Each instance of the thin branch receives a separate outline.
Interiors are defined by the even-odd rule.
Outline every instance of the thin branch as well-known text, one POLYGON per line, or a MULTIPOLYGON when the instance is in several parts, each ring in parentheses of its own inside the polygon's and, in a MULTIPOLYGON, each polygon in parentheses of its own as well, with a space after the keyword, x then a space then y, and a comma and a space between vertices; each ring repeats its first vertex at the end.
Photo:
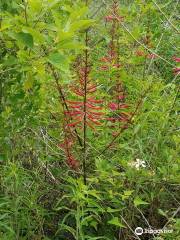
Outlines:
POLYGON ((170 66, 175 67, 172 63, 167 60, 159 55, 160 54, 155 53, 154 51, 150 49, 134 37, 134 36, 126 26, 121 22, 120 23, 123 27, 129 34, 129 36, 130 34, 132 38, 140 45, 151 53, 154 54, 162 60, 170 65, 170 66))
POLYGON ((101 153, 100 155, 101 155, 111 147, 112 145, 118 138, 126 129, 127 124, 132 124, 132 120, 137 113, 142 104, 144 99, 152 86, 152 83, 146 90, 142 96, 140 98, 136 105, 136 107, 134 111, 131 115, 130 119, 127 122, 127 123, 122 126, 120 130, 112 140, 105 148, 101 153))
POLYGON ((171 26, 172 26, 174 30, 176 30, 179 34, 180 32, 176 27, 168 18, 166 15, 161 9, 157 3, 153 0, 152 1, 154 4, 163 15, 171 26))
MULTIPOLYGON (((66 101, 65 97, 63 93, 61 85, 60 85, 58 80, 59 78, 54 69, 52 65, 50 63, 49 65, 51 70, 56 83, 57 89, 59 93, 60 100, 63 104, 68 112, 69 112, 69 109, 67 104, 66 101)), ((80 146, 82 147, 82 145, 83 147, 82 142, 76 129, 74 131, 77 138, 80 146)))
POLYGON ((29 2, 25 1, 24 8, 24 13, 25 17, 26 25, 28 25, 28 18, 27 11, 28 3, 29 2))

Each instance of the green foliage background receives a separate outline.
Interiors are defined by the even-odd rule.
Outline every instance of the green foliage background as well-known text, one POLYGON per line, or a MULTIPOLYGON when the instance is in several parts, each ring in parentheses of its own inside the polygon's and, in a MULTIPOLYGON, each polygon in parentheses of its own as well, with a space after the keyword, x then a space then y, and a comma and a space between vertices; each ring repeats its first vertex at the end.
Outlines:
MULTIPOLYGON (((173 240, 178 239, 180 222, 179 215, 179 173, 178 98, 179 92, 178 75, 174 76, 172 69, 179 66, 171 58, 179 55, 178 28, 178 1, 119 0, 119 12, 125 19, 118 31, 120 48, 120 62, 124 65, 119 74, 127 92, 127 99, 133 111, 142 95, 142 105, 133 120, 133 124, 118 138, 114 146, 103 154, 99 154, 113 137, 108 124, 103 124, 96 132, 88 131, 88 184, 84 185, 80 170, 77 174, 67 166, 63 151, 57 146, 63 137, 63 111, 59 99, 56 83, 57 78, 64 91, 66 97, 72 96, 68 86, 76 77, 73 68, 73 64, 76 59, 85 50, 84 31, 89 28, 89 49, 91 57, 92 69, 91 76, 99 86, 97 92, 98 98, 110 100, 110 90, 115 82, 113 71, 105 72, 100 71, 100 59, 106 54, 110 38, 110 27, 103 18, 108 15, 113 1, 89 0, 87 8, 85 1, 77 0, 23 0, 0 0, 0 161, 0 240, 65 240, 106 239, 110 240, 121 239, 129 240, 138 239, 133 230, 137 227, 159 229, 166 227, 174 231, 169 234, 161 234, 157 235, 143 234, 140 239, 173 240), (154 52, 160 57, 153 59, 146 59, 135 54, 139 50, 149 53, 154 52), (138 169, 132 166, 137 159, 144 160, 146 167, 138 169), (145 46, 144 39, 148 33, 151 39, 151 46, 145 46)), ((81 149, 77 146, 76 156, 81 160, 81 149)))

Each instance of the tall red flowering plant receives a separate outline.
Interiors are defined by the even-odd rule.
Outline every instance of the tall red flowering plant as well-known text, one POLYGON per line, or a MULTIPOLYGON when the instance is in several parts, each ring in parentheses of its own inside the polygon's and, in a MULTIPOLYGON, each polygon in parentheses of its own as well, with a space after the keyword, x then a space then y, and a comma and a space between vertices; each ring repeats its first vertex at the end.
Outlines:
MULTIPOLYGON (((123 83, 121 80, 120 71, 123 65, 120 63, 119 52, 119 21, 123 21, 124 17, 120 16, 119 15, 119 10, 118 1, 114 0, 111 11, 111 15, 105 17, 105 19, 110 25, 111 23, 110 33, 111 39, 107 55, 100 59, 102 63, 103 61, 103 65, 99 68, 104 71, 111 70, 109 71, 114 70, 112 72, 111 79, 113 83, 114 81, 114 85, 111 90, 111 96, 112 96, 110 101, 108 104, 108 110, 109 108, 110 112, 108 115, 107 120, 111 122, 111 126, 112 128, 121 127, 121 123, 123 123, 124 127, 126 127, 126 125, 124 125, 129 119, 130 114, 126 111, 129 107, 129 106, 126 102, 126 95, 124 90, 123 83)), ((116 135, 116 131, 111 134, 116 135)))
POLYGON ((97 89, 97 85, 92 80, 90 76, 91 69, 89 52, 87 46, 88 48, 88 34, 86 30, 85 37, 85 41, 86 49, 83 55, 80 56, 80 62, 76 66, 77 80, 72 83, 69 87, 72 98, 66 100, 67 107, 64 111, 64 115, 66 120, 66 123, 64 128, 65 136, 65 140, 61 146, 64 150, 66 155, 68 165, 74 169, 78 169, 80 166, 80 162, 73 157, 72 152, 73 147, 76 143, 77 138, 74 137, 74 130, 79 135, 82 141, 83 158, 82 163, 84 182, 86 184, 86 170, 87 148, 87 133, 88 129, 95 131, 97 126, 100 126, 103 118, 102 107, 103 100, 98 100, 95 96, 97 89))

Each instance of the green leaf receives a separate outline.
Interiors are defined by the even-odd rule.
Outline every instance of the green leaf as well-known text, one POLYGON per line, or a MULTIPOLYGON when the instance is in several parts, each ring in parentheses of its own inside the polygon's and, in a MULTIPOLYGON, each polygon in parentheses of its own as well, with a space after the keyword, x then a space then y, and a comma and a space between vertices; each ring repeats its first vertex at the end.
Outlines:
POLYGON ((98 222, 94 220, 90 222, 90 226, 94 227, 94 228, 97 232, 97 228, 98 222))
POLYGON ((33 12, 39 12, 40 11, 42 7, 42 2, 44 1, 38 0, 29 0, 28 3, 33 12))
POLYGON ((15 36, 16 39, 26 46, 30 48, 33 48, 34 44, 33 37, 31 34, 22 32, 18 32, 20 33, 16 33, 15 36))
POLYGON ((126 200, 127 199, 131 196, 134 191, 135 190, 128 190, 123 192, 125 193, 122 195, 122 200, 126 200))
POLYGON ((88 10, 88 8, 86 5, 85 7, 81 7, 80 9, 75 11, 73 8, 73 12, 72 10, 70 17, 71 21, 79 18, 85 14, 88 10))
POLYGON ((72 40, 73 34, 72 32, 67 32, 60 30, 58 30, 58 36, 60 43, 63 43, 67 41, 65 40, 72 40))
POLYGON ((3 162, 5 160, 5 156, 2 154, 0 154, 0 162, 3 162))
POLYGON ((118 217, 115 217, 113 218, 112 219, 108 221, 108 224, 114 225, 120 227, 126 227, 120 222, 118 217))
POLYGON ((119 212, 121 209, 113 209, 109 207, 108 207, 106 211, 109 213, 119 212))
POLYGON ((63 71, 67 71, 69 68, 69 60, 63 55, 57 52, 55 53, 53 53, 49 55, 48 60, 49 62, 57 68, 63 71))
POLYGON ((0 28, 0 32, 5 30, 11 27, 11 25, 9 24, 2 24, 0 28))
POLYGON ((30 90, 33 86, 34 81, 33 77, 31 73, 28 73, 27 76, 26 80, 25 80, 23 88, 24 88, 24 91, 26 91, 30 90))
POLYGON ((95 190, 90 190, 89 189, 88 194, 100 200, 102 199, 98 196, 98 192, 94 189, 95 190))
POLYGON ((16 57, 12 56, 8 56, 8 58, 4 61, 4 65, 7 66, 11 66, 17 63, 18 59, 16 57))
POLYGON ((61 44, 61 41, 58 45, 58 47, 62 49, 71 49, 75 50, 80 49, 84 49, 85 48, 84 45, 81 44, 77 42, 66 42, 68 41, 64 42, 66 41, 62 42, 61 44))
POLYGON ((134 203, 135 207, 139 206, 140 205, 145 205, 149 204, 149 203, 142 200, 141 198, 137 197, 134 199, 134 203))
POLYGON ((43 33, 42 33, 38 30, 34 29, 30 27, 25 26, 24 28, 23 26, 23 31, 24 33, 28 33, 32 35, 34 42, 40 43, 44 43, 45 39, 43 33))
POLYGON ((62 224, 60 225, 61 229, 66 230, 71 233, 75 238, 76 236, 76 231, 71 227, 65 224, 62 224))
POLYGON ((168 220, 168 216, 166 212, 161 209, 158 209, 158 213, 163 216, 167 218, 168 220))
POLYGON ((71 23, 70 30, 71 31, 76 31, 84 29, 89 27, 92 26, 93 22, 94 24, 94 20, 80 20, 76 22, 75 21, 72 25, 71 23))

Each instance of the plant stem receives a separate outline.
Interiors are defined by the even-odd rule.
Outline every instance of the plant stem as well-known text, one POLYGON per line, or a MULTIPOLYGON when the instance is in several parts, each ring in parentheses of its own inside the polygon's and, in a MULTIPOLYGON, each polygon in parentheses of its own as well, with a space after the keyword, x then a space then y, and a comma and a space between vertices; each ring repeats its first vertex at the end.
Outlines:
POLYGON ((27 10, 28 2, 26 0, 24 6, 25 7, 24 12, 25 17, 26 25, 28 25, 28 21, 27 10))
MULTIPOLYGON (((84 107, 83 112, 84 110, 83 128, 83 151, 84 155, 83 160, 83 175, 84 183, 85 185, 87 181, 86 180, 86 165, 87 151, 87 147, 86 143, 87 133, 86 114, 86 110, 87 94, 87 85, 88 69, 88 51, 86 48, 85 53, 85 64, 84 81, 84 107)), ((88 34, 86 29, 85 36, 85 42, 87 48, 88 42, 88 34)))
MULTIPOLYGON (((49 64, 50 67, 52 71, 52 73, 56 83, 57 89, 59 93, 60 100, 65 107, 66 110, 69 111, 68 105, 67 105, 65 97, 63 92, 62 89, 61 85, 60 85, 58 80, 58 76, 51 65, 49 64)), ((74 131, 78 140, 80 146, 82 147, 83 145, 81 140, 76 129, 74 131)))

